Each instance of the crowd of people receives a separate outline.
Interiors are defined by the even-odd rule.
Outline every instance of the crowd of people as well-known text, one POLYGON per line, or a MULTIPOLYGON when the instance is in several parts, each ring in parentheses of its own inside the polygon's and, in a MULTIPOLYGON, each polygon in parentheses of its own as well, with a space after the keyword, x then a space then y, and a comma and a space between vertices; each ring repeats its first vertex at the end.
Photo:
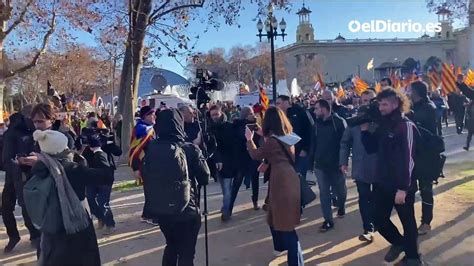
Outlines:
MULTIPOLYGON (((415 80, 404 91, 392 88, 390 78, 383 79, 381 92, 369 87, 360 95, 348 91, 342 98, 329 88, 295 97, 280 95, 273 106, 235 106, 224 102, 210 103, 197 109, 185 104, 176 109, 165 107, 155 110, 149 106, 141 107, 131 139, 128 162, 138 183, 143 185, 145 200, 141 217, 143 221, 159 227, 167 242, 161 265, 193 265, 198 234, 201 227, 201 190, 213 179, 220 184, 222 195, 221 221, 225 223, 232 219, 235 203, 242 185, 252 189, 251 200, 256 211, 261 208, 267 212, 267 221, 272 236, 275 256, 287 253, 288 265, 304 265, 300 240, 296 231, 305 207, 303 186, 312 182, 306 180, 308 171, 314 172, 319 190, 319 200, 324 221, 320 226, 320 233, 335 229, 334 208, 338 219, 344 219, 347 193, 346 177, 351 175, 357 186, 361 219, 360 241, 371 243, 377 231, 391 246, 384 260, 391 263, 406 253, 400 265, 423 265, 417 242, 418 235, 429 234, 433 218, 433 185, 442 174, 442 123, 446 121, 449 112, 453 112, 458 135, 466 128, 468 133, 465 149, 469 148, 474 129, 474 88, 467 87, 458 76, 458 92, 445 97, 438 91, 431 91, 425 82, 415 80), (422 196, 422 217, 419 227, 415 218, 414 201, 417 190, 422 196), (263 205, 259 205, 260 175, 269 185, 263 205), (393 207, 397 212, 403 226, 403 235, 390 220, 393 207)), ((14 214, 17 199, 33 246, 37 248, 39 265, 101 265, 95 229, 107 234, 114 233, 115 221, 109 204, 115 169, 114 156, 120 156, 121 123, 119 114, 113 119, 106 115, 91 114, 58 120, 55 102, 23 107, 21 112, 10 115, 8 128, 3 132, 2 164, 6 177, 2 198, 2 215, 9 239, 5 252, 11 252, 20 240, 14 214), (99 222, 94 230, 91 214, 99 222)))

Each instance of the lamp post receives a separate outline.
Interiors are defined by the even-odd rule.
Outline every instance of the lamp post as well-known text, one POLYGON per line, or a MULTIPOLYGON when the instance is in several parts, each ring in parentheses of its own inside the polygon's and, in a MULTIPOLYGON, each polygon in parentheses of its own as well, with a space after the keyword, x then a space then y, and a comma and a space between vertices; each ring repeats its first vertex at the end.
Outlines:
POLYGON ((273 14, 273 6, 271 3, 268 7, 268 15, 265 21, 265 25, 260 18, 256 26, 258 31, 257 37, 262 41, 262 37, 266 37, 270 41, 271 47, 271 61, 272 77, 273 99, 274 103, 276 103, 277 94, 276 85, 276 77, 275 54, 274 41, 278 36, 282 37, 283 42, 286 35, 285 31, 287 26, 285 21, 283 18, 279 24, 276 18, 273 14), (278 27, 280 25, 281 33, 277 32, 278 27), (265 26, 266 33, 261 34, 265 26))

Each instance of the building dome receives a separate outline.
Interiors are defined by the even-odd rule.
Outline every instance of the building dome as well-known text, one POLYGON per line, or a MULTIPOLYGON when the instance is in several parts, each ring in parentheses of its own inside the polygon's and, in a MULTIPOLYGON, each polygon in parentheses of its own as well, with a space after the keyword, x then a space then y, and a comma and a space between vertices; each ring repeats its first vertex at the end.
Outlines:
POLYGON ((150 67, 144 67, 141 71, 138 91, 138 95, 141 96, 148 94, 153 93, 154 89, 158 91, 163 90, 168 86, 181 85, 188 85, 190 82, 180 75, 172 71, 160 68, 150 67))

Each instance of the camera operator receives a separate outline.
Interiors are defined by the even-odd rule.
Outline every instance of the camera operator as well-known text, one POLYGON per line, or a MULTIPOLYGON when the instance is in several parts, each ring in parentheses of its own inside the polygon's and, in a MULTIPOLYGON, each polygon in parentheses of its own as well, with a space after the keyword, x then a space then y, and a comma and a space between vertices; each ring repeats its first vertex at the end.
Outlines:
MULTIPOLYGON (((360 125, 358 126, 348 127, 344 132, 340 146, 340 156, 339 158, 342 172, 346 174, 348 170, 349 157, 352 151, 352 177, 355 181, 357 187, 359 204, 359 208, 363 224, 363 234, 359 235, 359 240, 368 242, 372 242, 375 230, 373 222, 374 210, 373 193, 374 185, 376 160, 377 160, 376 154, 367 154, 361 140, 361 130, 360 125)), ((371 90, 367 90, 361 94, 361 106, 368 106, 376 96, 375 92, 371 90)), ((358 115, 363 115, 364 108, 360 108, 358 115)))
POLYGON ((412 173, 414 166, 414 136, 415 124, 403 116, 409 109, 409 102, 405 95, 392 88, 388 88, 377 95, 377 99, 381 116, 375 131, 369 131, 369 123, 361 124, 361 139, 368 154, 377 153, 377 162, 374 194, 376 214, 374 218, 376 230, 392 245, 385 257, 385 261, 394 262, 404 250, 405 252, 404 264, 415 265, 422 265, 418 249, 417 239, 418 235, 414 211, 414 203, 416 188, 416 183, 412 181, 412 173), (393 207, 395 207, 404 229, 403 237, 390 219, 393 207))
MULTIPOLYGON (((433 206, 434 202, 433 197, 433 182, 434 178, 438 178, 426 173, 431 164, 435 163, 435 158, 429 154, 423 155, 423 159, 418 156, 416 157, 421 159, 417 160, 414 171, 414 175, 418 180, 420 193, 422 200, 422 215, 421 224, 418 230, 418 235, 426 235, 431 229, 430 224, 433 218, 433 206)), ((419 81, 409 84, 410 97, 413 104, 412 111, 408 116, 416 125, 419 128, 423 128, 427 130, 433 135, 437 135, 436 128, 436 105, 428 98, 428 86, 425 82, 419 81)))

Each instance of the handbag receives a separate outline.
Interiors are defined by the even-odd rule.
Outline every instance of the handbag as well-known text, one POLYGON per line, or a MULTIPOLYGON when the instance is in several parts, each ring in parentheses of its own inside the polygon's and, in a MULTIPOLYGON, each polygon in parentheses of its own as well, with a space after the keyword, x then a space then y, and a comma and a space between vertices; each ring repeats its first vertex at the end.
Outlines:
POLYGON ((283 144, 278 139, 277 141, 284 152, 291 165, 292 165, 295 171, 298 175, 300 180, 300 188, 301 202, 301 206, 304 207, 316 199, 316 195, 312 190, 306 181, 307 180, 302 180, 301 176, 296 169, 295 164, 295 163, 292 159, 288 151, 283 144))

